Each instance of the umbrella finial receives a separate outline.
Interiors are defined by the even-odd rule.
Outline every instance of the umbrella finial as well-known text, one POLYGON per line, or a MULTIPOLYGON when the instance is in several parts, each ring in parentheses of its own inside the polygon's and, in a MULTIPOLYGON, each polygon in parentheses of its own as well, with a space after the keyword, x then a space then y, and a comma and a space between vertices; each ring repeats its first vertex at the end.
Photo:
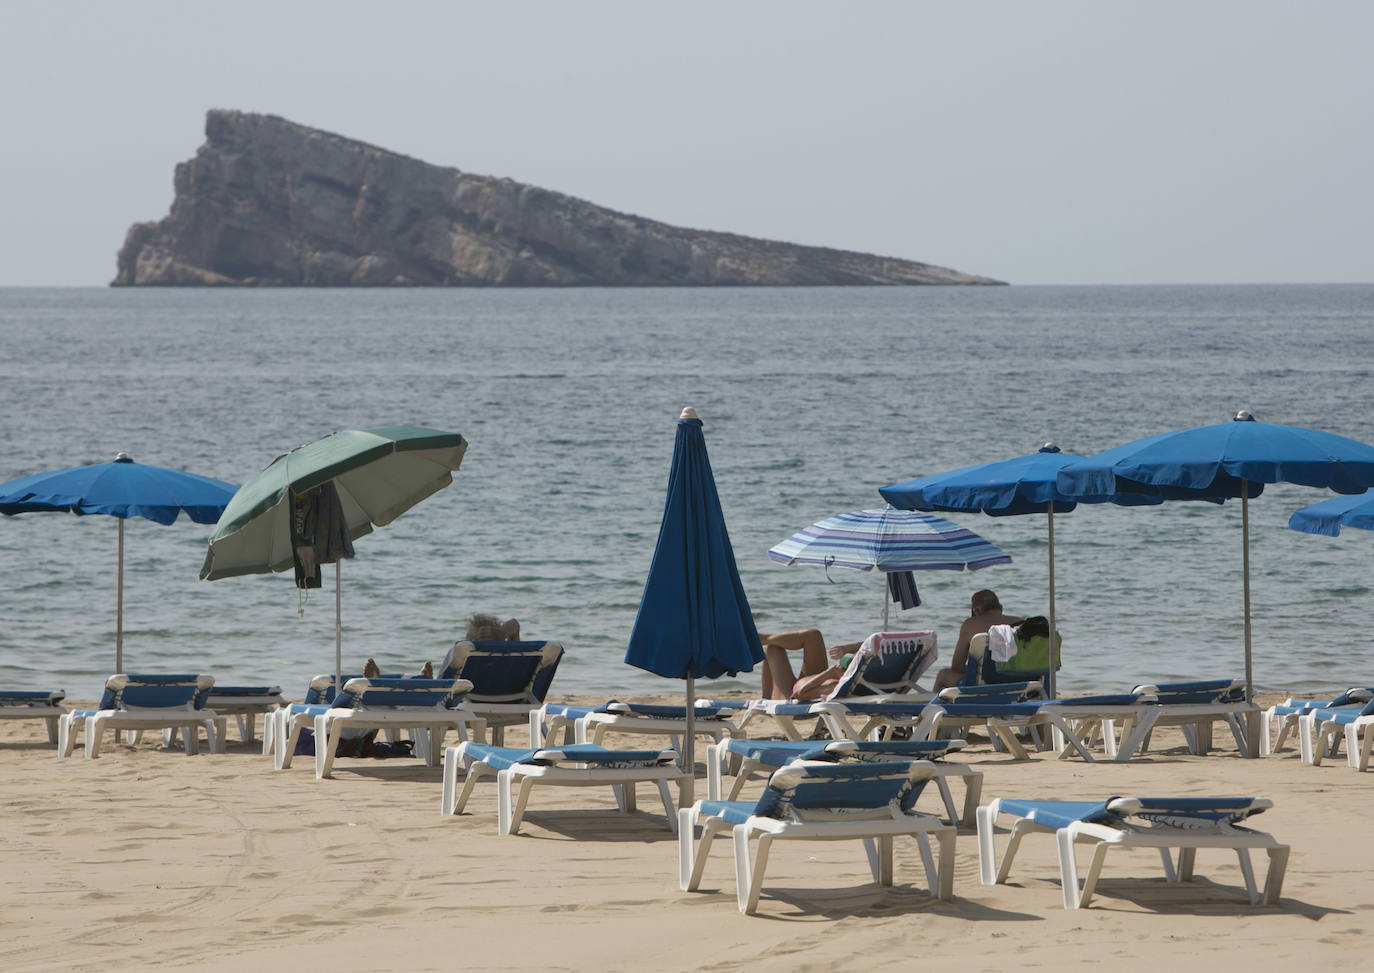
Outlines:
POLYGON ((1058 453, 1062 451, 1054 442, 1050 441, 1051 442, 1046 442, 1040 446, 1038 452, 1045 453, 1058 453))
POLYGON ((1242 409, 1237 412, 1232 421, 1245 422, 1251 422, 1256 421, 1254 416, 1247 410, 1242 409))
POLYGON ((687 406, 689 407, 684 407, 679 417, 681 419, 700 419, 696 411, 693 407, 687 406))
POLYGON ((122 463, 132 463, 134 462, 125 451, 119 451, 113 462, 122 463))

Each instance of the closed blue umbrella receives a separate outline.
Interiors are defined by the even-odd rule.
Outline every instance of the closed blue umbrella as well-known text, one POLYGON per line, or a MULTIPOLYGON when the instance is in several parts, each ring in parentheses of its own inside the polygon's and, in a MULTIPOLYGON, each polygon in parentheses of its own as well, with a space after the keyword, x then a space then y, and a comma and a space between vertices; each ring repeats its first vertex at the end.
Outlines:
POLYGON ((677 422, 675 441, 660 532, 625 655, 626 663, 665 677, 686 680, 687 731, 684 736, 684 802, 690 804, 693 798, 695 679, 751 671, 764 654, 735 562, 702 431, 702 423, 692 408, 685 408, 677 422))
POLYGON ((1169 499, 1201 495, 1239 497, 1242 501, 1242 533, 1245 659, 1247 700, 1253 699, 1248 512, 1248 499, 1261 493, 1265 483, 1286 482, 1331 489, 1344 494, 1360 493, 1374 485, 1374 446, 1322 431, 1256 421, 1248 412, 1242 411, 1229 422, 1160 434, 1117 447, 1062 468, 1057 479, 1058 489, 1082 495, 1109 495, 1121 489, 1155 489, 1169 499))
MULTIPOLYGON (((786 538, 768 551, 770 558, 782 564, 816 564, 828 568, 833 565, 867 571, 876 569, 887 574, 919 570, 977 570, 989 566, 1012 563, 1009 555, 971 530, 932 514, 886 508, 847 512, 823 519, 786 538)), ((885 586, 883 624, 887 627, 887 603, 885 586)))
POLYGON ((1329 536, 1339 536, 1341 525, 1367 530, 1374 530, 1374 489, 1360 494, 1338 496, 1301 509, 1292 514, 1287 525, 1291 528, 1298 531, 1329 536))
POLYGON ((108 514, 119 519, 117 601, 116 672, 122 672, 122 618, 124 538, 124 519, 137 516, 162 525, 171 525, 183 513, 195 523, 215 524, 238 488, 231 484, 191 473, 136 463, 121 451, 114 461, 36 474, 0 484, 0 513, 11 515, 30 512, 70 512, 77 515, 108 514))
MULTIPOLYGON (((1048 517, 1049 596, 1048 617, 1051 631, 1056 630, 1054 514, 1074 511, 1079 501, 1093 503, 1112 502, 1125 505, 1150 505, 1162 503, 1164 498, 1156 495, 1122 492, 1106 496, 1082 496, 1065 493, 1057 488, 1058 471, 1067 465, 1083 458, 1063 451, 1054 443, 1046 443, 1033 453, 1009 459, 974 465, 882 487, 878 491, 889 504, 900 509, 928 511, 980 512, 993 516, 1008 516, 1043 513, 1048 517)), ((1047 687, 1049 694, 1054 695, 1055 674, 1051 668, 1047 687)))

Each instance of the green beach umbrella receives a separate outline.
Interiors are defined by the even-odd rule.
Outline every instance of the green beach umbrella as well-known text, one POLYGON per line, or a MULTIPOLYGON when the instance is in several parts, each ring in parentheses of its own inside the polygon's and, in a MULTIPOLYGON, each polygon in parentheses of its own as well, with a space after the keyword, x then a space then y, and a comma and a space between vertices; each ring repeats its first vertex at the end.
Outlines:
POLYGON ((341 609, 339 561, 352 555, 351 541, 387 524, 419 502, 450 484, 468 445, 461 435, 419 426, 396 426, 336 432, 277 457, 268 467, 245 483, 228 503, 213 532, 200 578, 206 580, 297 569, 298 586, 318 586, 318 581, 306 581, 319 563, 335 563, 336 625, 335 678, 341 673, 341 609), (320 531, 308 531, 311 520, 319 522, 320 531), (318 538, 327 534, 332 542, 325 546, 318 538))

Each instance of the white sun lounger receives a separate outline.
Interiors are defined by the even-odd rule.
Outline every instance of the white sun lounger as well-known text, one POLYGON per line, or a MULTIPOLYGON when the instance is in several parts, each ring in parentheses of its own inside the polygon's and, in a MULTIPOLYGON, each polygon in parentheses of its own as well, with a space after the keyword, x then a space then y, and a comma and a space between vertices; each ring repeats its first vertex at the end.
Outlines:
POLYGON ((668 783, 682 776, 676 765, 677 753, 672 750, 610 750, 594 744, 577 744, 561 747, 522 749, 467 742, 445 749, 441 816, 463 812, 475 784, 482 776, 496 774, 498 789, 498 835, 517 834, 534 784, 557 786, 612 786, 621 809, 628 813, 636 810, 635 786, 639 783, 656 783, 663 804, 669 829, 676 829, 676 820, 668 783), (457 788, 457 777, 460 766, 467 771, 461 793, 457 788), (513 791, 518 781, 518 795, 513 791))
POLYGON ((710 746, 707 751, 708 800, 737 800, 745 784, 758 772, 770 773, 795 760, 887 762, 906 760, 928 760, 936 767, 933 777, 949 821, 971 829, 975 826, 975 815, 982 789, 983 773, 970 765, 943 761, 942 757, 967 745, 963 740, 876 741, 842 740, 821 741, 755 740, 734 738, 710 746), (961 779, 965 790, 962 814, 957 810, 947 781, 952 778, 961 779), (731 759, 739 762, 729 794, 723 795, 722 777, 725 765, 731 759))
POLYGON ((532 713, 543 705, 564 652, 561 643, 549 641, 529 641, 509 642, 460 640, 452 648, 441 677, 466 679, 474 688, 467 694, 466 705, 472 712, 486 720, 494 744, 502 745, 504 728, 510 725, 528 725, 532 713))
POLYGON ((935 775, 935 767, 928 761, 857 763, 795 761, 773 772, 758 801, 703 800, 679 812, 679 880, 682 891, 695 891, 700 885, 713 836, 728 830, 733 834, 737 902, 741 913, 756 913, 772 841, 779 840, 863 840, 874 881, 883 886, 893 885, 893 837, 910 834, 918 840, 931 894, 946 901, 952 898, 956 829, 935 816, 912 810, 923 785, 935 775), (940 860, 937 868, 928 841, 932 837, 940 843, 940 860), (757 852, 750 861, 749 842, 758 839, 757 852), (702 828, 699 844, 695 840, 695 827, 702 828))
MULTIPOLYGON (((549 741, 555 741, 572 731, 572 742, 601 744, 609 732, 652 735, 669 738, 674 749, 681 750, 687 723, 685 706, 645 704, 612 700, 595 706, 550 703, 530 712, 530 732, 532 745, 538 747, 549 741)), ((736 709, 702 701, 694 707, 695 735, 717 742, 724 737, 734 735, 739 730, 733 719, 736 709)))
MULTIPOLYGON (((467 740, 469 731, 479 736, 485 733, 485 723, 461 705, 462 697, 472 685, 464 680, 412 678, 360 678, 348 680, 328 710, 314 717, 315 776, 322 779, 330 776, 341 738, 346 729, 410 730, 413 736, 425 735, 426 745, 417 747, 430 766, 438 766, 443 737, 449 729, 456 731, 460 740, 467 740)), ((280 757, 283 768, 290 766, 292 751, 284 746, 280 757)))
POLYGON ((1361 706, 1311 709, 1299 717, 1300 756, 1303 763, 1319 766, 1324 756, 1335 756, 1342 741, 1346 742, 1347 762, 1349 766, 1362 771, 1367 768, 1374 745, 1374 700, 1361 706))
POLYGON ((1283 744, 1290 734, 1298 736, 1299 721, 1302 716, 1316 709, 1332 709, 1353 707, 1356 711, 1374 698, 1374 688, 1362 687, 1351 687, 1333 697, 1321 699, 1290 697, 1264 710, 1262 715, 1261 756, 1268 756, 1283 749, 1283 744))
POLYGON ((204 706, 214 682, 212 675, 117 674, 108 677, 102 698, 94 710, 76 709, 64 714, 59 721, 59 756, 69 757, 74 749, 77 729, 84 730, 84 756, 92 759, 98 756, 104 729, 133 731, 179 729, 183 731, 185 751, 189 756, 199 752, 199 729, 205 730, 211 753, 222 752, 227 720, 204 706))
POLYGON ((1114 847, 1158 848, 1168 882, 1191 881, 1198 848, 1222 848, 1236 851, 1250 903, 1278 904, 1290 847, 1277 843, 1270 835, 1238 826, 1238 822, 1273 805, 1266 798, 1160 798, 1118 797, 1100 803, 1088 802, 997 799, 977 810, 981 884, 1004 884, 1021 841, 1027 833, 1055 834, 1065 909, 1086 908, 1096 887, 1107 850, 1114 847), (1249 856, 1250 849, 1265 849, 1270 859, 1263 895, 1257 892, 1249 856), (1013 817, 1010 836, 1000 867, 997 862, 994 837, 996 819, 1000 813, 1013 817), (1080 887, 1075 847, 1080 842, 1095 846, 1087 874, 1080 887), (1169 852, 1179 848, 1177 868, 1169 852))
POLYGON ((29 719, 43 719, 46 724, 49 741, 56 745, 59 741, 59 720, 68 711, 60 704, 65 697, 64 691, 0 691, 0 719, 6 720, 29 719))

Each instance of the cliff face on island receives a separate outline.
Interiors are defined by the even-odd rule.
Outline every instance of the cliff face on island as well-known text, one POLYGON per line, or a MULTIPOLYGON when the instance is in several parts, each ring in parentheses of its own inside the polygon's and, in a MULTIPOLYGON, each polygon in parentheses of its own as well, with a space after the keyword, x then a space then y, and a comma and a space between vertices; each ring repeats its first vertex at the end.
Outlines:
POLYGON ((175 167, 175 195, 170 214, 159 222, 132 225, 120 253, 114 286, 163 285, 279 286, 541 286, 995 284, 999 282, 917 262, 671 226, 597 206, 586 201, 525 184, 434 165, 272 116, 213 110, 207 114, 206 141, 192 159, 175 167))

